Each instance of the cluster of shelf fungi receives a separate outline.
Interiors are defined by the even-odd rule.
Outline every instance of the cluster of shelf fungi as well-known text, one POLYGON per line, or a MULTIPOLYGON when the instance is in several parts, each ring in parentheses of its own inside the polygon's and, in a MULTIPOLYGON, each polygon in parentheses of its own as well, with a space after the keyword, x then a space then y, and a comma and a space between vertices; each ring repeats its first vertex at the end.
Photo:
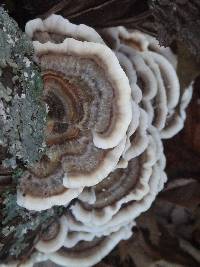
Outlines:
POLYGON ((45 153, 41 160, 26 170, 21 178, 17 193, 17 204, 27 210, 42 211, 49 209, 54 206, 66 206, 65 211, 63 215, 50 225, 36 245, 33 254, 22 266, 31 266, 35 263, 48 260, 63 266, 92 266, 97 263, 108 254, 120 241, 131 237, 136 218, 150 207, 156 196, 162 190, 167 179, 165 168, 166 161, 163 149, 163 139, 170 139, 182 129, 186 115, 185 110, 192 96, 192 85, 186 88, 181 88, 176 72, 177 58, 174 52, 168 47, 160 47, 157 40, 153 37, 144 33, 134 30, 129 31, 123 27, 108 28, 97 31, 85 25, 75 25, 59 15, 52 15, 45 20, 35 19, 26 24, 25 32, 32 41, 34 49, 34 58, 41 71, 44 84, 44 97, 48 113, 47 125, 45 131, 45 139, 47 146, 45 153))

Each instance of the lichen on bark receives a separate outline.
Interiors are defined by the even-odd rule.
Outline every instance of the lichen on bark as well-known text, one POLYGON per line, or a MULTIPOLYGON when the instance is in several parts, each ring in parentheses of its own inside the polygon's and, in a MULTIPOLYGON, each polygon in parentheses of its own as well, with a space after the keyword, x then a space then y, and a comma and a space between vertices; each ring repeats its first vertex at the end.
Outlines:
POLYGON ((32 60, 33 52, 33 48, 31 43, 25 34, 21 32, 16 22, 8 16, 8 14, 0 7, 0 146, 6 148, 6 156, 3 161, 4 166, 8 166, 14 168, 18 166, 17 161, 21 162, 25 165, 31 164, 37 161, 40 157, 45 146, 44 143, 44 127, 46 119, 46 111, 45 104, 42 100, 43 85, 39 70, 32 60))
POLYGON ((31 212, 18 206, 16 200, 16 192, 19 179, 25 168, 39 160, 45 149, 44 136, 44 131, 46 120, 46 107, 42 98, 43 90, 43 84, 39 69, 33 62, 33 49, 31 41, 28 38, 19 28, 16 22, 0 7, 0 262, 5 262, 10 260, 23 259, 24 255, 28 256, 30 252, 33 248, 38 236, 48 225, 55 217, 59 216, 61 211, 57 208, 45 211, 44 213, 31 212))
POLYGON ((26 260, 34 250, 34 246, 37 242, 44 231, 59 217, 63 214, 65 207, 54 207, 48 210, 41 212, 30 211, 17 205, 16 198, 16 190, 17 184, 23 170, 19 169, 13 173, 12 178, 12 185, 8 187, 1 191, 0 198, 0 259, 0 263, 6 263, 14 261, 22 262, 26 260))

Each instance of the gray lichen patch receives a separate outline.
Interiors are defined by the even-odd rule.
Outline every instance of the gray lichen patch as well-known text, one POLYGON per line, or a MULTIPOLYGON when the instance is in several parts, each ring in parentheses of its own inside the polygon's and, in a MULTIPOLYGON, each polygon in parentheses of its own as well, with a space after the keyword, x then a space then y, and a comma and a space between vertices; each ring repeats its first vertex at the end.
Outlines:
MULTIPOLYGON (((64 211, 64 207, 55 207, 45 211, 41 212, 29 211, 17 205, 16 200, 16 194, 14 189, 13 193, 11 190, 6 190, 3 192, 1 192, 1 198, 2 202, 0 202, 1 213, 0 216, 1 219, 0 224, 0 263, 6 263, 15 260, 23 260, 27 257, 28 258, 34 247, 34 245, 38 240, 41 234, 54 222, 56 218, 60 217, 64 211)), ((17 179, 22 175, 19 171, 16 178, 17 179)))
POLYGON ((46 110, 44 102, 42 100, 43 85, 39 70, 32 60, 33 48, 31 43, 25 34, 23 34, 14 20, 10 18, 6 12, 0 7, 0 145, 7 148, 7 151, 10 156, 3 161, 3 165, 15 168, 17 164, 16 161, 18 159, 26 165, 36 162, 40 157, 44 148, 44 127, 46 120, 46 110))

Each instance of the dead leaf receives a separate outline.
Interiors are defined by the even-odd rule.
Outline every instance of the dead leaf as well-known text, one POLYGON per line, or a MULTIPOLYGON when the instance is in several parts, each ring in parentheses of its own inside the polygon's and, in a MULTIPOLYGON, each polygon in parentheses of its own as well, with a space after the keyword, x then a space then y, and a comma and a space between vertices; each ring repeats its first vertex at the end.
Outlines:
POLYGON ((195 210, 198 205, 200 205, 200 184, 198 181, 194 181, 189 184, 181 186, 177 188, 173 188, 170 190, 164 190, 159 196, 159 198, 164 200, 189 209, 195 210))
MULTIPOLYGON (((200 74, 196 79, 194 83, 194 87, 193 96, 192 100, 187 110, 187 116, 183 133, 184 141, 186 145, 196 153, 200 158, 200 74)), ((199 70, 200 72, 200 68, 199 66, 199 70)))
POLYGON ((184 44, 183 42, 177 42, 177 49, 178 59, 177 72, 179 79, 181 88, 183 89, 189 86, 192 81, 195 80, 200 73, 200 63, 196 61, 196 57, 193 55, 191 53, 184 44))
POLYGON ((158 226, 156 218, 154 214, 154 212, 153 207, 148 211, 150 212, 146 212, 137 218, 136 221, 139 228, 145 229, 149 231, 149 238, 152 244, 154 245, 158 245, 161 234, 159 229, 158 226))
MULTIPOLYGON (((134 231, 133 236, 130 240, 124 241, 119 244, 119 251, 120 259, 123 261, 128 259, 126 258, 131 258, 132 262, 134 262, 134 266, 141 267, 141 266, 146 267, 147 267, 155 260, 159 259, 160 257, 159 253, 153 249, 145 239, 144 237, 144 233, 142 229, 138 229, 134 231)), ((140 227, 138 223, 138 228, 140 227)))

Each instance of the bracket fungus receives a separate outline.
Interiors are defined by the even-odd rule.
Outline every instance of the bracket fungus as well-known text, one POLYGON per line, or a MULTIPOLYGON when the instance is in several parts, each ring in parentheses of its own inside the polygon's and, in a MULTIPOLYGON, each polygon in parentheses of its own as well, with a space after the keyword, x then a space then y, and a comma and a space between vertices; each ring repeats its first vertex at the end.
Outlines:
POLYGON ((62 247, 65 241, 66 232, 68 231, 68 225, 65 216, 63 216, 56 221, 51 224, 45 231, 42 235, 41 239, 40 240, 36 245, 35 248, 39 251, 45 253, 51 253, 56 251, 62 247))
POLYGON ((43 43, 50 41, 54 43, 60 43, 64 41, 64 39, 69 38, 73 38, 77 40, 86 41, 97 43, 101 43, 104 44, 104 42, 100 35, 92 28, 88 26, 83 24, 77 25, 70 22, 66 19, 59 15, 53 14, 44 20, 43 20, 39 18, 27 22, 25 29, 26 34, 33 40, 37 40, 43 43))
POLYGON ((188 106, 191 100, 193 91, 193 81, 189 86, 183 89, 177 106, 176 107, 174 112, 170 112, 167 119, 165 128, 161 131, 161 138, 163 139, 167 139, 172 137, 180 131, 184 126, 184 122, 186 118, 186 109, 188 106))
POLYGON ((127 79, 112 51, 104 46, 99 44, 88 42, 83 42, 72 39, 65 39, 64 43, 56 44, 48 42, 44 44, 34 41, 33 43, 38 64, 40 65, 44 76, 44 89, 47 93, 47 104, 53 105, 54 111, 49 106, 51 118, 48 122, 47 133, 48 131, 47 142, 51 142, 51 147, 48 152, 49 158, 60 157, 62 166, 66 174, 64 181, 64 185, 69 187, 90 186, 96 184, 107 176, 115 167, 123 150, 124 142, 123 140, 132 116, 131 106, 130 87, 127 79), (63 110, 55 110, 56 106, 63 110))
MULTIPOLYGON (((41 159, 27 167, 19 180, 17 195, 17 203, 25 208, 38 211, 47 210, 55 206, 62 206, 62 213, 41 234, 38 242, 33 245, 34 253, 27 262, 27 266, 31 266, 37 262, 48 260, 63 266, 92 266, 100 261, 104 257, 118 244, 120 240, 127 239, 132 235, 132 228, 135 224, 135 219, 150 207, 156 196, 162 189, 167 179, 164 169, 166 162, 163 150, 162 138, 170 138, 182 128, 185 117, 185 111, 192 93, 192 85, 180 92, 180 85, 176 72, 177 58, 170 48, 161 48, 153 37, 138 31, 129 31, 122 27, 109 28, 97 31, 85 25, 76 25, 71 23, 66 19, 57 15, 52 15, 44 20, 38 19, 30 21, 26 24, 25 30, 31 41, 34 49, 34 60, 40 70, 43 81, 43 100, 47 107, 47 119, 45 131, 46 150, 41 159)), ((0 115, 3 115, 0 102, 0 115)))
MULTIPOLYGON (((161 47, 155 38, 147 34, 134 30, 128 31, 122 26, 100 30, 98 31, 105 39, 106 44, 113 48, 116 53, 117 54, 121 53, 129 58, 135 70, 132 75, 134 78, 136 70, 137 82, 143 94, 141 105, 147 112, 149 116, 149 124, 152 124, 157 127, 160 131, 162 138, 170 138, 179 132, 182 128, 184 124, 184 116, 185 110, 189 101, 186 104, 183 98, 184 93, 181 94, 180 91, 190 93, 186 88, 180 88, 179 81, 176 72, 177 60, 176 56, 169 47, 161 47)), ((127 76, 130 77, 129 71, 127 76)))
POLYGON ((98 236, 101 232, 114 232, 119 229, 120 226, 125 225, 131 222, 139 216, 142 212, 146 211, 150 207, 156 196, 163 187, 163 186, 166 181, 166 176, 164 172, 160 166, 162 165, 159 161, 153 168, 152 174, 149 181, 149 192, 139 201, 131 201, 122 206, 119 210, 111 219, 106 222, 102 224, 97 226, 89 224, 80 224, 80 222, 75 220, 73 216, 69 221, 71 228, 77 231, 85 231, 91 233, 93 233, 98 236))
POLYGON ((118 244, 120 240, 124 240, 129 239, 132 234, 132 230, 131 232, 132 225, 128 225, 123 227, 118 231, 113 233, 106 237, 96 238, 89 242, 85 241, 80 242, 72 248, 66 248, 64 247, 59 250, 56 252, 49 255, 48 256, 49 259, 57 264, 64 266, 69 266, 75 267, 75 266, 79 267, 80 265, 83 266, 87 267, 88 266, 92 266, 97 263, 104 257, 118 244))
POLYGON ((95 201, 91 204, 86 201, 79 201, 74 204, 70 207, 72 213, 77 220, 90 225, 99 225, 103 224, 108 221, 120 210, 121 206, 133 200, 138 201, 142 199, 146 195, 149 190, 149 185, 148 185, 154 163, 155 163, 157 155, 156 154, 155 147, 152 143, 152 140, 149 140, 149 144, 146 150, 139 156, 131 159, 128 163, 127 168, 117 169, 101 182, 92 188, 94 192, 95 196, 95 201))
POLYGON ((19 187, 17 194, 17 204, 30 210, 34 210, 39 211, 51 208, 52 206, 59 205, 67 205, 70 201, 76 197, 81 193, 83 189, 82 187, 74 189, 70 189, 63 186, 63 180, 65 176, 64 172, 60 166, 59 162, 53 162, 43 155, 43 158, 31 168, 24 172, 20 178, 20 182, 19 187))
POLYGON ((91 42, 90 36, 98 35, 92 28, 81 26, 80 34, 77 34, 79 27, 71 24, 59 16, 54 15, 44 21, 35 20, 26 24, 26 30, 30 38, 37 39, 33 43, 35 54, 35 60, 40 67, 42 72, 44 85, 44 99, 47 103, 48 113, 46 132, 46 155, 35 169, 37 171, 29 170, 28 174, 21 178, 20 188, 18 192, 18 204, 30 209, 40 210, 49 208, 54 205, 66 205, 81 192, 84 186, 93 186, 109 175, 115 168, 124 150, 126 139, 126 132, 132 119, 132 110, 131 106, 135 105, 134 115, 136 119, 135 129, 138 123, 139 107, 131 99, 131 90, 128 79, 122 69, 114 53, 103 44, 91 42), (64 34, 64 40, 57 43, 50 39, 40 42, 41 34, 34 34, 38 32, 53 35, 64 34), (39 173, 37 169, 42 164, 47 167, 43 174, 39 173), (31 191, 28 189, 35 186, 35 190, 31 191), (80 40, 73 39, 74 35, 80 40), (58 26, 54 21, 59 21, 58 26), (82 42, 81 39, 88 39, 82 42), (58 167, 53 167, 58 163, 58 167))
POLYGON ((99 226, 100 229, 110 221, 115 221, 114 217, 119 217, 121 213, 123 214, 122 218, 131 217, 131 220, 136 218, 131 216, 135 213, 133 211, 125 216, 123 211, 126 210, 123 206, 127 207, 133 203, 133 210, 137 211, 138 206, 143 209, 142 205, 136 203, 144 203, 143 199, 151 199, 150 197, 146 197, 151 191, 150 183, 153 184, 153 192, 158 193, 158 189, 156 187, 161 179, 161 174, 164 178, 165 175, 163 170, 165 166, 163 148, 157 129, 152 126, 149 130, 149 144, 145 152, 141 156, 131 159, 128 164, 128 167, 124 169, 118 169, 97 185, 93 188, 95 196, 93 203, 87 203, 87 199, 91 199, 90 195, 79 201, 72 205, 70 209, 75 219, 91 228, 99 226))

